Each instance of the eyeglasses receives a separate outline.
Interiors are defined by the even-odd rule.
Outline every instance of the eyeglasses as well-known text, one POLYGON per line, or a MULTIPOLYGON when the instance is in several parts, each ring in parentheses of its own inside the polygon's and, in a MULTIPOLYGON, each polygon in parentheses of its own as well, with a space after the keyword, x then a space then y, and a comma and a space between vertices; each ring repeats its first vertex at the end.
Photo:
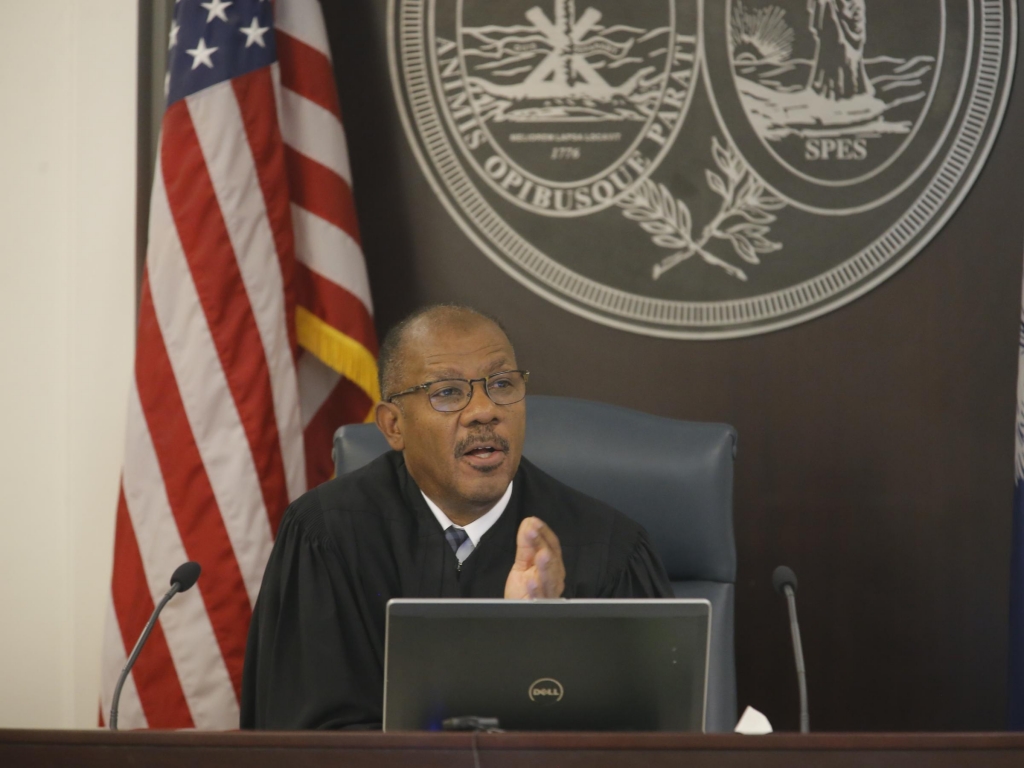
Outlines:
POLYGON ((447 379, 427 382, 394 394, 387 398, 387 402, 391 403, 398 397, 425 390, 432 408, 440 412, 456 412, 465 409, 473 398, 473 386, 475 382, 485 382, 484 390, 489 399, 497 405, 510 405, 525 399, 529 371, 511 370, 492 374, 484 378, 472 379, 447 379))

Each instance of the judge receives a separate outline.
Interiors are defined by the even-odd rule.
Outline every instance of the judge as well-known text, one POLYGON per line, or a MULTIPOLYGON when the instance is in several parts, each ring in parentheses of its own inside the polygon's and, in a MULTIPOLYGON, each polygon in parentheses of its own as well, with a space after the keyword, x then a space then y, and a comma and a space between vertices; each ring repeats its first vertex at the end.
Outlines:
POLYGON ((379 364, 383 400, 376 408, 376 422, 393 450, 359 470, 327 482, 296 500, 285 514, 268 563, 250 627, 242 680, 241 727, 283 729, 378 727, 382 720, 385 606, 392 597, 499 598, 669 597, 671 586, 644 530, 619 512, 555 480, 521 456, 525 430, 527 371, 520 370, 510 341, 495 321, 463 306, 439 305, 419 312, 397 325, 382 343, 379 364))

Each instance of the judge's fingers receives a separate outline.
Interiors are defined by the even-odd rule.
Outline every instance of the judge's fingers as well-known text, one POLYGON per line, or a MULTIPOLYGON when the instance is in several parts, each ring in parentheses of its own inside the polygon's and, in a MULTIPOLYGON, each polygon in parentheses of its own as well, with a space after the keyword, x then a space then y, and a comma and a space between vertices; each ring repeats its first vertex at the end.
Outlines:
POLYGON ((564 590, 565 569, 561 557, 557 555, 549 548, 544 548, 535 559, 537 576, 539 583, 539 597, 548 598, 557 598, 561 596, 564 590))
POLYGON ((551 528, 545 525, 537 530, 538 549, 535 561, 543 575, 542 579, 545 585, 546 596, 557 596, 561 594, 565 571, 560 544, 557 537, 551 528))
POLYGON ((538 530, 538 537, 542 540, 543 544, 550 548, 557 558, 561 560, 562 556, 562 552, 559 539, 553 530, 547 525, 541 522, 541 526, 538 530))
POLYGON ((551 528, 536 516, 525 519, 521 525, 520 531, 525 533, 527 540, 532 547, 538 552, 545 548, 550 548, 559 559, 562 555, 560 544, 557 536, 551 528))
POLYGON ((532 567, 535 557, 544 541, 539 532, 542 527, 546 527, 542 521, 535 517, 528 517, 522 521, 517 533, 517 545, 515 567, 522 568, 532 567))
POLYGON ((560 597, 564 589, 564 580, 565 572, 560 544, 557 536, 551 528, 537 518, 529 518, 523 522, 522 529, 526 539, 527 548, 533 550, 532 564, 535 569, 538 582, 537 594, 531 597, 553 598, 560 597))
POLYGON ((558 598, 563 593, 565 572, 560 544, 553 530, 539 519, 534 516, 523 520, 517 534, 517 549, 513 571, 531 571, 530 577, 526 583, 527 596, 532 599, 541 598, 558 598))
POLYGON ((513 567, 514 570, 524 570, 533 567, 536 550, 534 543, 535 539, 533 535, 535 518, 526 518, 521 523, 517 532, 515 561, 513 567))
POLYGON ((540 586, 540 582, 535 578, 531 578, 526 582, 527 598, 530 599, 536 599, 542 597, 540 586))

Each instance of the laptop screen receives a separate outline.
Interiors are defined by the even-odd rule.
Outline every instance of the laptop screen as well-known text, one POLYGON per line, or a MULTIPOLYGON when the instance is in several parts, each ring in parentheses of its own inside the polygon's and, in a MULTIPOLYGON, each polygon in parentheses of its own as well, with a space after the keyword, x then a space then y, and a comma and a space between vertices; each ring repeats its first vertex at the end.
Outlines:
POLYGON ((569 601, 427 600, 390 600, 387 613, 384 730, 440 730, 443 719, 467 716, 494 717, 505 730, 702 731, 704 722, 711 604, 704 600, 575 600, 569 601))

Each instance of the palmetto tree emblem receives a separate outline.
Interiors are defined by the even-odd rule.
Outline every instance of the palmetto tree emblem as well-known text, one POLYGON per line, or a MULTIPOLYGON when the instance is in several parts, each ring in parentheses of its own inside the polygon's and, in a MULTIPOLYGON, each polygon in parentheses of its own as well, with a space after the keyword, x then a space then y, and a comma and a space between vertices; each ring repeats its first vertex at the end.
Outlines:
POLYGON ((462 28, 464 53, 467 58, 469 91, 485 121, 513 119, 521 122, 552 120, 633 120, 643 122, 650 114, 649 104, 656 99, 664 81, 664 60, 673 44, 667 27, 644 29, 624 24, 603 25, 603 12, 591 6, 578 15, 575 0, 555 0, 550 14, 537 5, 525 12, 524 24, 508 26, 487 25, 462 28))
POLYGON ((601 20, 602 14, 592 7, 586 9, 581 17, 576 18, 575 0, 554 0, 554 21, 550 20, 541 8, 535 6, 526 12, 526 17, 551 45, 551 51, 524 81, 524 91, 534 98, 548 98, 586 96, 601 100, 611 99, 615 91, 587 60, 587 54, 618 48, 615 43, 599 36, 587 41, 583 40, 601 20))

